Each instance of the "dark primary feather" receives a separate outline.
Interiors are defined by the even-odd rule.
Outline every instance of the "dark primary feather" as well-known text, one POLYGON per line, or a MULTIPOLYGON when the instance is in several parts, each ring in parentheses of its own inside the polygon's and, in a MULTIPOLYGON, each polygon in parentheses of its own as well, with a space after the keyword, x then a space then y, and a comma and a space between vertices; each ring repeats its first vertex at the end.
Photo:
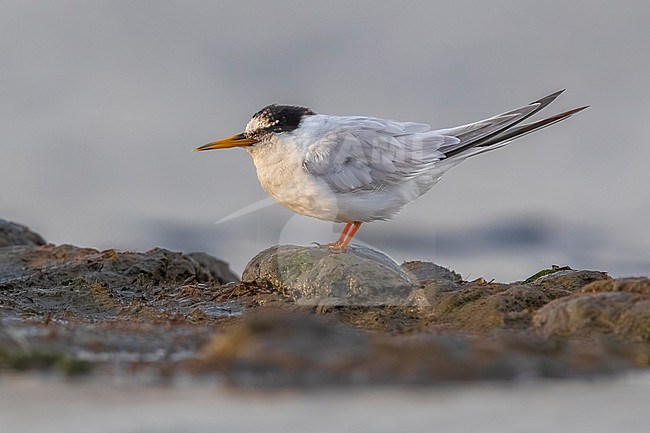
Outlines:
POLYGON ((488 147, 499 143, 503 143, 528 134, 558 122, 567 118, 576 113, 588 108, 590 106, 585 106, 574 109, 531 123, 522 125, 514 128, 508 129, 490 139, 488 139, 478 144, 477 147, 488 147))
MULTIPOLYGON (((461 154, 471 148, 489 146, 505 140, 505 138, 494 141, 492 139, 497 137, 538 112, 547 106, 557 98, 565 90, 563 89, 531 103, 527 106, 516 109, 494 117, 485 121, 489 125, 485 128, 480 128, 479 131, 485 131, 481 134, 475 132, 471 135, 458 134, 454 134, 455 128, 447 132, 455 136, 461 140, 460 145, 450 149, 441 149, 448 158, 461 154), (511 122, 505 122, 489 124, 488 120, 497 119, 507 116, 514 116, 511 122)), ((509 139, 513 139, 519 135, 509 136, 509 139)), ((478 122, 474 125, 479 125, 484 122, 478 122)), ((570 113, 567 117, 574 113, 570 113)), ((545 120, 539 122, 544 122, 545 120)))

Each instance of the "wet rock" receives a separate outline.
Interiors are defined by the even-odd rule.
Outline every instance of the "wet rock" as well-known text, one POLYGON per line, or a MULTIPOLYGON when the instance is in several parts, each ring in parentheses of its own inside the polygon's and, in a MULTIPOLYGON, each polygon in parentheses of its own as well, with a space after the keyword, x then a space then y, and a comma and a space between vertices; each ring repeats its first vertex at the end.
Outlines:
POLYGON ((484 339, 454 334, 421 334, 416 337, 389 337, 379 334, 370 335, 345 327, 334 321, 313 315, 283 314, 276 313, 250 317, 240 325, 214 338, 204 349, 204 356, 199 364, 202 371, 220 371, 225 373, 232 384, 243 386, 306 386, 339 384, 401 384, 421 385, 463 380, 509 380, 524 377, 564 377, 590 373, 609 373, 633 366, 638 358, 647 353, 643 346, 621 346, 604 341, 593 344, 571 343, 550 340, 524 333, 498 333, 484 339))
POLYGON ((578 336, 585 336, 597 334, 612 334, 629 340, 636 341, 650 342, 650 281, 646 278, 625 278, 596 281, 584 286, 580 292, 551 302, 539 310, 534 317, 534 324, 544 335, 578 336))
POLYGON ((156 285, 167 282, 182 283, 180 282, 221 283, 233 281, 234 273, 223 267, 224 263, 215 259, 211 260, 202 254, 197 255, 198 260, 189 255, 157 248, 143 253, 137 252, 121 252, 114 250, 99 251, 91 248, 81 248, 69 245, 47 245, 36 248, 17 247, 0 250, 0 282, 8 283, 18 275, 20 280, 40 281, 44 284, 48 283, 56 285, 62 282, 83 278, 116 286, 143 285, 156 285))
POLYGON ((45 245, 46 241, 38 234, 32 231, 26 226, 0 219, 0 248, 21 245, 32 246, 45 245))
POLYGON ((76 374, 88 368, 103 372, 159 372, 162 378, 180 373, 219 372, 238 385, 393 384, 430 384, 453 380, 511 379, 521 377, 556 377, 617 372, 632 366, 648 367, 650 280, 644 278, 610 279, 604 272, 552 269, 526 283, 498 284, 481 279, 467 282, 454 272, 427 262, 409 262, 399 266, 378 251, 353 246, 347 254, 331 254, 328 249, 283 246, 264 251, 251 261, 240 284, 224 263, 203 253, 181 254, 158 248, 143 253, 99 250, 68 245, 45 245, 26 228, 5 223, 0 251, 0 371, 30 369, 76 374))
POLYGON ((299 305, 314 305, 317 312, 361 329, 394 332, 416 332, 428 329, 441 329, 484 334, 496 329, 525 329, 531 326, 534 312, 554 299, 567 296, 590 282, 609 278, 605 273, 593 271, 580 271, 556 269, 536 278, 529 284, 516 283, 506 284, 487 282, 481 279, 466 283, 458 273, 432 263, 415 261, 404 263, 400 269, 387 256, 369 249, 351 248, 347 254, 333 254, 323 248, 309 248, 293 246, 279 246, 262 252, 249 263, 243 275, 244 284, 254 288, 250 292, 257 305, 275 301, 268 299, 269 291, 282 294, 286 299, 299 305))
POLYGON ((368 350, 369 339, 364 333, 344 326, 336 322, 312 315, 306 316, 295 314, 262 313, 252 317, 239 326, 222 335, 217 335, 203 350, 205 364, 230 371, 246 382, 256 376, 264 377, 272 373, 270 385, 281 385, 294 384, 308 385, 310 381, 336 383, 342 379, 340 373, 353 374, 354 366, 362 362, 368 350))
POLYGON ((323 247, 307 247, 288 245, 282 245, 267 249, 253 258, 244 271, 242 282, 262 287, 271 287, 292 301, 302 305, 315 305, 319 304, 364 306, 371 305, 404 305, 407 297, 417 286, 409 278, 406 272, 387 256, 379 252, 363 246, 352 245, 346 253, 333 253, 323 247))
MULTIPOLYGON (((223 275, 219 273, 219 264, 204 265, 190 256, 161 249, 155 249, 142 253, 135 252, 101 251, 89 248, 81 248, 68 245, 46 245, 37 247, 29 246, 15 246, 0 249, 0 304, 22 314, 41 315, 53 314, 86 318, 90 316, 108 318, 124 313, 125 309, 132 308, 135 302, 159 300, 163 303, 184 284, 214 283, 219 284, 231 278, 232 271, 223 275)), ((157 309, 150 306, 144 310, 154 313, 157 309)))
POLYGON ((158 249, 141 253, 135 252, 103 251, 66 245, 38 245, 38 240, 29 244, 11 234, 14 243, 24 243, 0 248, 0 370, 53 372, 69 375, 79 374, 101 365, 102 371, 136 371, 141 368, 162 373, 171 368, 178 369, 181 360, 192 356, 213 336, 215 324, 237 320, 238 306, 227 302, 214 302, 221 283, 234 278, 224 263, 203 254, 189 255, 158 249))
POLYGON ((406 298, 405 302, 414 304, 410 306, 391 305, 387 306, 347 306, 320 304, 315 311, 348 325, 364 330, 398 334, 424 332, 433 330, 438 324, 433 315, 433 311, 426 298, 421 298, 422 290, 416 289, 406 298))

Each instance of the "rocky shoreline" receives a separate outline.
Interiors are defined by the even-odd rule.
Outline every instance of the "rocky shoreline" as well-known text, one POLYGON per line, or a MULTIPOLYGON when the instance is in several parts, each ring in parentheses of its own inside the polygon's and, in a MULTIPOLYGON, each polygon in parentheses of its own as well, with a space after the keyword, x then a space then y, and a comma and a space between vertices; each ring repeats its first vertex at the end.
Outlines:
POLYGON ((157 248, 146 252, 101 251, 68 245, 52 245, 23 225, 0 220, 0 372, 49 372, 66 375, 147 375, 160 382, 184 375, 196 378, 214 377, 236 386, 397 385, 425 385, 461 381, 576 377, 617 373, 650 366, 650 279, 638 277, 613 279, 604 272, 553 267, 523 281, 506 284, 479 280, 465 281, 459 274, 429 262, 407 262, 399 265, 377 250, 354 246, 345 254, 332 254, 326 248, 283 245, 264 250, 251 260, 240 280, 224 262, 203 253, 182 254, 157 248))

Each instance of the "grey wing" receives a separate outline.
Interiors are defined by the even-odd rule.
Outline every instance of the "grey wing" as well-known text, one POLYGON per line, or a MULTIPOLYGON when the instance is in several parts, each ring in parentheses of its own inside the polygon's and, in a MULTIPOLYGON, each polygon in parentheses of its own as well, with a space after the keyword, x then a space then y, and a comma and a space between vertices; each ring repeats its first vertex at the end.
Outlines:
POLYGON ((371 190, 381 189, 411 179, 429 171, 446 155, 438 149, 445 146, 452 146, 459 143, 459 139, 430 130, 428 125, 413 123, 403 123, 381 119, 361 117, 332 117, 321 137, 308 147, 302 166, 310 173, 326 182, 336 192, 347 192, 360 189, 371 190))
MULTIPOLYGON (((517 138, 561 121, 586 108, 581 107, 535 122, 516 126, 554 101, 564 91, 558 91, 527 105, 484 120, 448 129, 430 130, 428 125, 396 122, 382 119, 359 117, 331 117, 322 134, 309 148, 303 164, 306 170, 321 178, 338 191, 351 191, 355 189, 378 189, 403 182, 429 172, 436 180, 447 170, 467 158, 502 146, 517 138)), ((429 182, 425 189, 433 183, 429 182)))

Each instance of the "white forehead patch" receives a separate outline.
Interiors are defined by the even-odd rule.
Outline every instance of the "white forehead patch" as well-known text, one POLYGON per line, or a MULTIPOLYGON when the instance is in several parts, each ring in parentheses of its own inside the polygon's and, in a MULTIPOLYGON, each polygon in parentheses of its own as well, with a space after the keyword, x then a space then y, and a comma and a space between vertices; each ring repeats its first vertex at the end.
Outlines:
POLYGON ((257 114, 247 123, 245 131, 250 132, 268 128, 277 124, 281 121, 280 120, 272 118, 271 113, 267 110, 265 110, 257 114))

